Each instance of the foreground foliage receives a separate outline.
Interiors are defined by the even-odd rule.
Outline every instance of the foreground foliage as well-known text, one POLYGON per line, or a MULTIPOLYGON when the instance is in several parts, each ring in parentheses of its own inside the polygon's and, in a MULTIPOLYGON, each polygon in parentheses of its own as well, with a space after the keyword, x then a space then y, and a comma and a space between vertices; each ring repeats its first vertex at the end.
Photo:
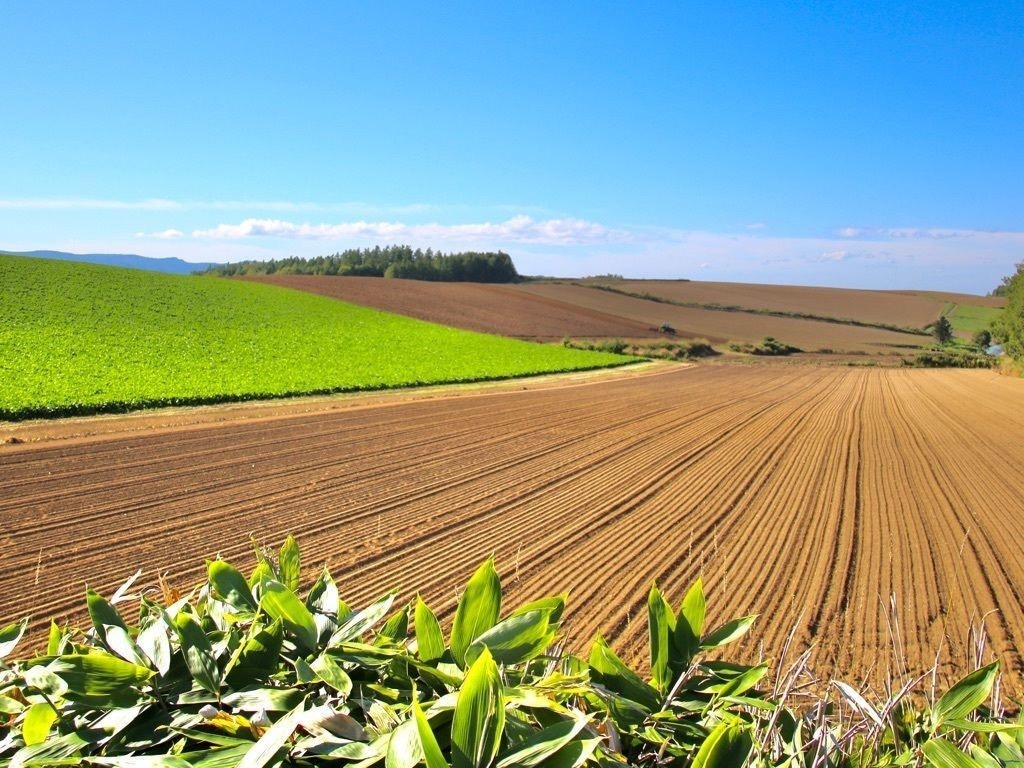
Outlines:
POLYGON ((1014 274, 1004 278, 998 294, 1006 297, 1008 303, 992 323, 994 336, 1002 342, 1005 352, 1019 363, 1024 361, 1024 262, 1019 262, 1016 267, 1014 274))
MULTIPOLYGON (((792 673, 767 686, 768 666, 733 664, 708 656, 747 633, 755 617, 745 617, 710 629, 701 581, 693 585, 676 608, 656 586, 648 596, 650 674, 645 680, 625 665, 601 636, 595 639, 586 660, 556 652, 565 596, 546 597, 503 612, 501 584, 491 560, 479 567, 466 586, 446 634, 436 614, 422 599, 393 611, 394 592, 359 610, 346 605, 326 568, 303 599, 299 594, 299 546, 289 537, 276 559, 257 549, 257 566, 248 578, 224 560, 208 562, 208 581, 186 596, 162 604, 128 593, 133 578, 109 600, 91 590, 86 591, 91 627, 83 632, 51 625, 45 655, 0 665, 0 761, 13 766, 70 765, 185 768, 192 766, 415 766, 469 768, 528 766, 692 765, 707 768, 735 766, 936 766, 940 768, 986 768, 1024 764, 1024 728, 993 713, 987 704, 997 676, 995 664, 974 671, 924 709, 910 705, 911 684, 877 708, 847 684, 835 683, 836 698, 821 700, 802 713, 787 704, 796 676, 792 673), (139 621, 129 623, 117 606, 139 604, 139 621)), ((0 660, 10 657, 28 623, 0 629, 0 660)))
POLYGON ((4 300, 0 305, 0 420, 119 411, 155 406, 192 404, 452 382, 473 381, 624 364, 623 358, 461 331, 279 287, 207 277, 191 277, 0 254, 0 285, 4 285, 4 300))

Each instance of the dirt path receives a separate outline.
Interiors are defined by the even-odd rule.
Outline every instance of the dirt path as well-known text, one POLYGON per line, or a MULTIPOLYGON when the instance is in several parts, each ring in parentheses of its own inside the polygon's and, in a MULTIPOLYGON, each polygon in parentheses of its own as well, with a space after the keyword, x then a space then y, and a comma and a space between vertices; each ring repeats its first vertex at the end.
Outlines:
POLYGON ((326 562, 347 601, 360 603, 395 585, 447 608, 475 565, 494 552, 513 602, 554 592, 570 591, 569 644, 582 649, 596 631, 606 633, 628 657, 645 647, 645 594, 652 579, 677 598, 699 573, 706 578, 712 621, 762 614, 744 654, 775 658, 795 625, 797 648, 814 643, 817 672, 878 685, 892 656, 890 594, 901 629, 901 653, 911 668, 925 669, 941 646, 940 678, 948 680, 967 668, 967 627, 984 622, 992 647, 1010 674, 1007 690, 1024 694, 1024 559, 1024 505, 1024 385, 988 372, 704 366, 685 368, 659 366, 636 372, 394 396, 304 401, 298 404, 168 413, 101 421, 20 427, 27 443, 0 446, 0 551, 0 624, 34 612, 37 626, 50 616, 81 616, 83 581, 108 593, 140 566, 151 584, 159 572, 183 588, 202 578, 202 558, 220 554, 249 568, 249 535, 276 546, 289 531, 300 538, 309 575, 326 562))

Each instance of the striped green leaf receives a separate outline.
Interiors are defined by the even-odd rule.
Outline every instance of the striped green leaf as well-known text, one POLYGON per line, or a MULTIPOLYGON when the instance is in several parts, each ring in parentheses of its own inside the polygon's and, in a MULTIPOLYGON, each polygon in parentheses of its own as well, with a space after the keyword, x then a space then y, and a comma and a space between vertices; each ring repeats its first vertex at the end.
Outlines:
POLYGON ((452 763, 455 768, 485 768, 491 764, 497 754, 504 728, 505 715, 501 681, 498 669, 488 650, 484 650, 468 670, 465 680, 459 692, 452 722, 452 763))
POLYGON ((469 581, 459 601, 454 618, 450 644, 454 660, 461 668, 466 666, 466 652, 473 641, 497 622, 501 604, 501 588, 492 557, 479 567, 469 581))

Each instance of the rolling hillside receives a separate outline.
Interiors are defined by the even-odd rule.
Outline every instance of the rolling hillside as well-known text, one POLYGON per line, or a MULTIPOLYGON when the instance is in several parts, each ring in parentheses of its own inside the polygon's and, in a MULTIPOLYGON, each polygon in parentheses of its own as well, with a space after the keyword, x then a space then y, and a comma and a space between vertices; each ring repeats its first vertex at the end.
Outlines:
POLYGON ((490 379, 621 364, 630 359, 469 333, 273 286, 205 277, 178 276, 70 262, 0 255, 0 285, 4 285, 4 300, 0 305, 0 419, 136 409, 145 406, 187 404, 490 379))

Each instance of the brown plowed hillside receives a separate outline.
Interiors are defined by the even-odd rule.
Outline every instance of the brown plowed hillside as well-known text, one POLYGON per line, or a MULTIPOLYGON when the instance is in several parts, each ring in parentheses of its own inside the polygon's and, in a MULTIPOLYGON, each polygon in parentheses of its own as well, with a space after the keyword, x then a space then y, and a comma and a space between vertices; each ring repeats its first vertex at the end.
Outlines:
POLYGON ((109 593, 138 566, 184 588, 202 578, 202 558, 219 554, 249 564, 249 534, 275 546, 291 531, 303 545, 308 578, 324 562, 333 569, 345 598, 359 604, 396 585, 407 599, 417 590, 446 610, 475 565, 494 552, 513 601, 570 590, 569 644, 578 649, 601 631, 629 656, 639 657, 645 644, 646 593, 652 579, 677 598, 700 573, 706 580, 713 621, 755 612, 762 616, 742 651, 749 659, 762 650, 775 661, 793 626, 797 649, 814 644, 813 666, 819 673, 879 684, 893 655, 885 609, 891 596, 901 630, 902 653, 912 669, 926 669, 941 649, 940 680, 948 682, 966 669, 968 626, 984 623, 992 649, 1008 671, 1007 692, 1023 694, 1024 604, 1024 526, 1020 525, 1024 492, 1024 385, 987 372, 859 369, 668 367, 653 373, 556 388, 471 392, 425 400, 376 398, 344 409, 0 447, 0 544, 0 625, 31 612, 37 642, 50 615, 81 617, 83 582, 109 593))
POLYGON ((552 341, 567 337, 625 337, 636 338, 656 336, 657 332, 642 323, 591 308, 577 306, 549 297, 525 294, 515 286, 468 283, 446 283, 364 277, 274 275, 245 278, 318 294, 390 312, 467 330, 521 338, 552 341))
POLYGON ((592 310, 600 310, 648 326, 657 327, 663 323, 671 324, 680 336, 705 338, 713 343, 732 341, 759 341, 766 336, 771 336, 806 351, 824 350, 891 353, 915 349, 932 342, 930 337, 892 331, 878 328, 847 325, 794 318, 690 308, 648 300, 573 284, 537 282, 517 286, 524 292, 592 310))
POLYGON ((614 280, 594 279, 586 284, 603 285, 637 294, 647 294, 684 303, 712 304, 804 314, 921 329, 934 322, 949 303, 974 304, 999 308, 1005 301, 999 298, 945 293, 871 290, 717 282, 657 280, 614 280))

